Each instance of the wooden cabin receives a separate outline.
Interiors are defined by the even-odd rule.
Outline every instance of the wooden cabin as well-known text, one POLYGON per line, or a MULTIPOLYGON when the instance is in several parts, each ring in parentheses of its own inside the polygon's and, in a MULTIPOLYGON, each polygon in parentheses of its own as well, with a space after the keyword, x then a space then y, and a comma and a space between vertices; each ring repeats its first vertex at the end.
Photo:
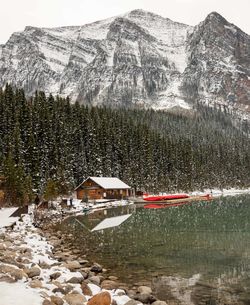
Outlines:
POLYGON ((75 190, 76 191, 77 199, 87 200, 108 199, 123 199, 127 198, 130 194, 131 188, 126 184, 117 178, 111 177, 89 177, 81 183, 75 190))

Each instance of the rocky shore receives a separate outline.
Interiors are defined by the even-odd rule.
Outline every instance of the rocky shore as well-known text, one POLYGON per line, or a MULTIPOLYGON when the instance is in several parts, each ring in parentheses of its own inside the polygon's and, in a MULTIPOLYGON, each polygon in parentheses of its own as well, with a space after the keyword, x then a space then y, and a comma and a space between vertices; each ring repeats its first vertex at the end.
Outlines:
POLYGON ((108 276, 106 270, 102 266, 97 263, 91 263, 85 258, 81 256, 79 251, 70 247, 66 241, 72 236, 59 231, 55 232, 50 226, 43 230, 36 228, 32 225, 32 215, 25 215, 11 227, 0 229, 0 288, 1 296, 0 305, 80 305, 84 304, 91 305, 136 305, 141 304, 166 305, 166 302, 158 300, 153 296, 151 288, 147 286, 139 285, 135 286, 131 289, 124 283, 120 282, 117 276, 108 276), (11 296, 15 291, 15 300, 12 301, 11 296), (20 294, 20 298, 16 297, 20 294))

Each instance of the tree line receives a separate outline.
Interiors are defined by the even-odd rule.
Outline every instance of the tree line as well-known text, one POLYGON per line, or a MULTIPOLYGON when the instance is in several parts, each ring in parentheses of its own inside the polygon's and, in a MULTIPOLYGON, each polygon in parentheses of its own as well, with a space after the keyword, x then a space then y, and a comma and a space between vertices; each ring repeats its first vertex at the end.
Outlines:
POLYGON ((0 175, 6 178, 5 185, 6 200, 18 204, 26 203, 31 201, 35 192, 48 198, 52 195, 67 194, 73 190, 81 181, 89 176, 113 176, 118 177, 135 189, 144 191, 159 192, 187 191, 206 188, 225 187, 244 187, 249 186, 250 158, 249 153, 250 149, 249 132, 245 124, 240 124, 236 127, 228 113, 219 109, 213 109, 201 104, 194 105, 194 112, 187 114, 177 114, 151 110, 101 107, 94 107, 73 103, 67 98, 48 96, 43 92, 37 92, 33 98, 26 98, 23 89, 14 89, 8 84, 5 88, 0 90, 0 175))

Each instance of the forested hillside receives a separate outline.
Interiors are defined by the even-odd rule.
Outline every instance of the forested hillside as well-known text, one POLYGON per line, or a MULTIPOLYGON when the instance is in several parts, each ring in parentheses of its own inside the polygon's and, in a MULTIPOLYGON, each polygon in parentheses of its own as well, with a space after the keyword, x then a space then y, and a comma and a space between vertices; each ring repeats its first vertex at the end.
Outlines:
POLYGON ((46 97, 43 92, 39 92, 31 99, 26 99, 22 89, 14 90, 8 84, 5 89, 0 91, 0 173, 6 177, 7 194, 10 200, 22 203, 29 200, 36 189, 41 194, 53 189, 58 193, 66 193, 74 188, 80 181, 88 176, 116 176, 138 190, 153 191, 174 191, 181 190, 185 191, 213 187, 245 187, 250 185, 250 143, 247 125, 243 131, 240 123, 235 129, 229 115, 219 110, 211 109, 197 104, 195 113, 189 115, 173 114, 151 110, 135 110, 88 107, 77 104, 71 104, 69 100, 52 96, 46 97))

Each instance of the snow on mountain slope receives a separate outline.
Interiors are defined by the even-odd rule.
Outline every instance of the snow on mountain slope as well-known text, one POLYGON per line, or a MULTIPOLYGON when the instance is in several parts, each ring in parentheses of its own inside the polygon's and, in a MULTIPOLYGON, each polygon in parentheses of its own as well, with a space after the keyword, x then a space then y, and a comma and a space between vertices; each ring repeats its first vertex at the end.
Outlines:
POLYGON ((75 26, 52 28, 46 28, 26 27, 23 32, 13 33, 6 44, 0 46, 0 85, 4 86, 7 82, 24 88, 27 94, 32 94, 38 89, 49 93, 69 96, 73 101, 78 100, 82 103, 120 105, 130 106, 134 105, 164 109, 176 107, 192 109, 192 101, 199 100, 219 101, 225 104, 233 103, 246 111, 250 111, 250 49, 249 36, 233 25, 227 22, 223 17, 216 13, 212 13, 202 22, 194 28, 143 10, 135 10, 125 14, 81 26, 75 26))
POLYGON ((250 37, 234 25, 226 21, 222 16, 214 12, 207 16, 207 18, 197 26, 189 37, 188 50, 188 63, 183 76, 182 88, 184 95, 196 99, 206 101, 209 103, 217 103, 250 112, 250 83, 249 79, 250 73, 250 37))
POLYGON ((124 17, 132 21, 146 30, 160 42, 170 47, 176 47, 181 46, 185 43, 187 34, 187 29, 193 27, 183 24, 179 23, 152 13, 141 10, 134 10, 124 15, 124 17))

